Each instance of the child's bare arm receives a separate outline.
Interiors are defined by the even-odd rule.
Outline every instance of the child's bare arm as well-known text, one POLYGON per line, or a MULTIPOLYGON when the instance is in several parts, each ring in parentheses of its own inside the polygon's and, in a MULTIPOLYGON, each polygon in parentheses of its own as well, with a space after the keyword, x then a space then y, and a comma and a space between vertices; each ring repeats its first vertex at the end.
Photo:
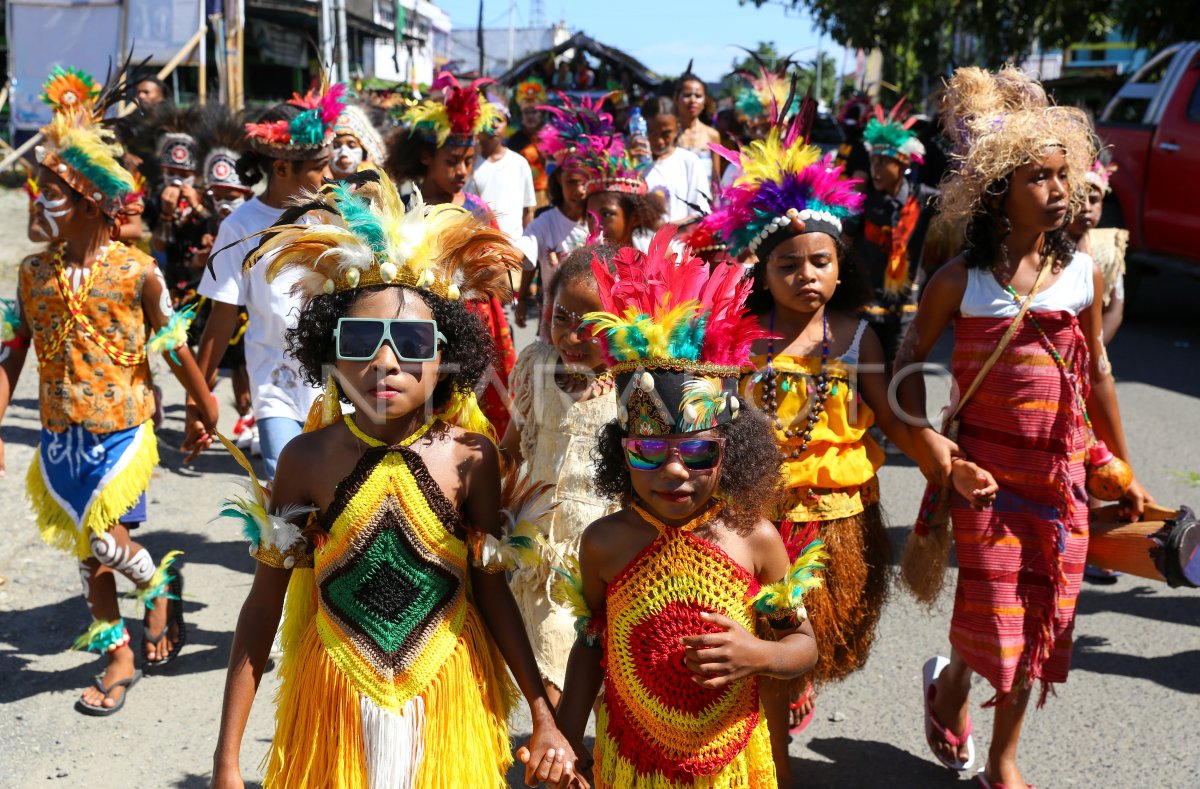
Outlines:
MULTIPOLYGON (((588 717, 603 682, 603 671, 601 665, 602 649, 599 643, 590 645, 582 639, 576 641, 569 658, 562 696, 557 710, 561 729, 573 746, 581 759, 591 760, 582 742, 588 717)), ((580 567, 583 583, 583 595, 594 621, 599 621, 605 611, 606 585, 600 577, 599 543, 604 537, 604 529, 593 524, 582 534, 579 552, 580 567)))
MULTIPOLYGON (((239 615, 231 650, 223 702, 219 737, 214 757, 214 786, 241 786, 239 754, 245 727, 279 622, 291 571, 259 564, 249 593, 239 615)), ((293 442, 281 452, 273 488, 272 505, 275 512, 288 505, 309 505, 314 501, 308 491, 309 483, 305 471, 314 466, 304 454, 302 442, 293 442)))
MULTIPOLYGON (((530 740, 525 779, 530 787, 542 781, 558 783, 564 774, 574 771, 574 760, 569 743, 559 730, 515 601, 504 573, 490 573, 472 566, 470 573, 476 604, 484 621, 527 701, 533 721, 534 732, 530 740)), ((481 436, 472 434, 466 439, 471 457, 467 464, 467 479, 464 512, 469 528, 501 537, 499 514, 501 508, 499 454, 496 446, 481 436)))
POLYGON ((900 411, 913 436, 917 462, 927 480, 945 485, 950 472, 951 457, 957 452, 957 447, 926 421, 926 393, 923 375, 915 365, 924 364, 940 337, 959 309, 967 282, 967 272, 962 260, 956 259, 941 267, 932 277, 923 292, 918 310, 897 353, 894 373, 900 379, 896 393, 900 411))
MULTIPOLYGON (((764 675, 784 679, 798 677, 808 672, 817 664, 818 650, 810 623, 806 619, 796 628, 775 630, 776 640, 762 640, 733 620, 719 614, 702 614, 703 618, 722 628, 722 632, 684 638, 686 664, 694 673, 693 681, 705 688, 715 689, 752 675, 764 675)), ((772 524, 763 519, 748 538, 755 557, 756 575, 761 581, 772 583, 785 578, 790 566, 786 549, 778 532, 772 524)))
MULTIPOLYGON (((188 347, 185 342, 164 356, 167 364, 199 408, 201 417, 210 430, 214 430, 218 416, 216 400, 188 347)), ((167 291, 161 274, 156 268, 152 273, 148 273, 143 284, 142 299, 143 312, 151 329, 157 331, 167 325, 170 317, 167 291)))

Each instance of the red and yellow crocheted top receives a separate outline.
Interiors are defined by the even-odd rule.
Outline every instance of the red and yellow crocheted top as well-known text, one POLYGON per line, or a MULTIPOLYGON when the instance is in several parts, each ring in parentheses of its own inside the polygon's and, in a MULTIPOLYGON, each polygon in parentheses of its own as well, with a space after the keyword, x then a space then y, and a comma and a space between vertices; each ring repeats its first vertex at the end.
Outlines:
POLYGON ((702 786, 721 787, 775 786, 775 780, 765 717, 761 714, 756 678, 746 678, 718 691, 699 687, 684 663, 683 637, 721 630, 700 618, 702 612, 720 612, 754 633, 755 621, 752 598, 759 588, 758 581, 717 546, 685 530, 655 524, 661 532, 607 587, 603 642, 605 694, 597 727, 595 778, 597 786, 644 787, 702 786))

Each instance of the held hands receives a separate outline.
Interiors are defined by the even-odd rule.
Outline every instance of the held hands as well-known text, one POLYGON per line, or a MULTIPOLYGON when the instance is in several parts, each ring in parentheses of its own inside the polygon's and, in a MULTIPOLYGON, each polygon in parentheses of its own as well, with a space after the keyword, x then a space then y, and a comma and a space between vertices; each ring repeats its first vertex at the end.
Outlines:
POLYGON ((916 460, 922 473, 929 482, 938 485, 948 485, 950 476, 952 461, 955 456, 960 454, 957 444, 939 433, 929 428, 925 428, 915 432, 914 441, 917 456, 916 460))
POLYGON ((764 673, 765 666, 762 656, 763 642, 735 621, 721 614, 704 612, 701 618, 722 628, 724 632, 685 637, 680 640, 685 648, 684 663, 693 673, 693 682, 707 689, 719 689, 750 675, 764 673))
POLYGON ((198 407, 193 403, 189 402, 186 407, 185 416, 185 438, 181 447, 182 451, 188 453, 184 459, 184 463, 192 463, 202 452, 210 447, 215 437, 214 432, 210 427, 216 425, 217 401, 213 396, 212 405, 212 419, 207 425, 198 407))
POLYGON ((955 457, 952 462, 950 482, 960 495, 967 499, 974 510, 981 510, 993 505, 998 489, 998 484, 991 474, 974 463, 960 457, 955 457))
POLYGON ((534 728, 528 747, 522 746, 517 752, 517 758, 526 765, 525 780, 527 786, 536 786, 543 782, 556 786, 581 786, 586 787, 588 783, 575 774, 576 756, 568 741, 552 722, 542 725, 535 721, 534 728))

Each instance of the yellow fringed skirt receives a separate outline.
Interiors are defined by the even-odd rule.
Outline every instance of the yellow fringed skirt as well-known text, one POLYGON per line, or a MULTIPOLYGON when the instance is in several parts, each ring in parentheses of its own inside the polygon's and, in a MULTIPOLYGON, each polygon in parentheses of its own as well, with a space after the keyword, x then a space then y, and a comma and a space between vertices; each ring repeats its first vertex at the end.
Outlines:
MULTIPOLYGON (((505 774, 512 761, 506 721, 516 695, 499 654, 471 605, 457 646, 424 692, 409 702, 399 714, 384 710, 362 695, 330 658, 311 617, 290 653, 286 630, 276 724, 264 787, 344 787, 348 789, 400 785, 425 789, 490 788, 507 786, 505 774)), ((289 590, 289 607, 306 593, 295 584, 289 590)))

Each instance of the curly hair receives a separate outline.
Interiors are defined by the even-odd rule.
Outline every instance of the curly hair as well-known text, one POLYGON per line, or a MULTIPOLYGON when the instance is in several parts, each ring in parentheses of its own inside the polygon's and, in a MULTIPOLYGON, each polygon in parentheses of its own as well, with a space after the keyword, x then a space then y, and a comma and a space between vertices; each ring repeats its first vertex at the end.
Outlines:
POLYGON ((412 134, 408 127, 398 127, 389 134, 385 142, 385 161, 382 166, 394 183, 400 184, 410 180, 417 180, 424 177, 428 168, 422 161, 422 154, 435 155, 438 149, 436 141, 420 133, 412 134))
POLYGON ((595 282, 595 277, 592 267, 593 257, 599 258, 611 271, 615 271, 613 260, 618 252, 617 248, 607 244, 589 244, 572 251, 557 268, 546 291, 547 296, 552 303, 564 285, 578 279, 585 279, 595 282))
MULTIPOLYGON (((1005 241, 1012 231, 1011 223, 1004 210, 1004 203, 1010 188, 1012 173, 988 184, 978 208, 969 217, 966 225, 962 253, 966 268, 989 269, 1007 259, 1008 253, 1005 241)), ((1045 259, 1054 259, 1056 267, 1061 267, 1071 260, 1077 247, 1066 231, 1073 218, 1069 212, 1061 227, 1045 234, 1045 240, 1042 250, 1045 259)))
MULTIPOLYGON (((401 298, 414 293, 431 309, 439 331, 447 338, 441 359, 441 366, 452 373, 437 384, 431 398, 432 407, 439 409, 446 405, 455 391, 466 392, 473 390, 493 362, 495 353, 492 338, 479 318, 469 312, 462 302, 444 299, 423 290, 416 290, 401 287, 401 298)), ((316 296, 303 306, 295 326, 287 329, 285 335, 289 353, 300 363, 304 379, 314 387, 325 386, 324 372, 337 359, 333 334, 339 318, 346 316, 353 305, 363 294, 377 292, 392 286, 379 285, 316 296)), ((343 392, 342 401, 350 403, 343 392)))
MULTIPOLYGON (((834 242, 839 268, 839 283, 827 305, 827 309, 849 313, 853 313, 873 300, 874 296, 865 271, 849 253, 844 241, 840 238, 835 238, 834 242)), ((759 258, 755 264, 752 272, 753 282, 752 291, 746 302, 747 309, 756 316, 768 315, 774 309, 774 301, 766 281, 766 272, 767 258, 759 258)))
POLYGON ((643 195, 635 195, 620 193, 618 197, 620 206, 626 215, 626 224, 633 229, 645 229, 651 231, 657 231, 661 225, 665 209, 662 197, 657 193, 650 193, 643 195))
MULTIPOLYGON (((726 439, 723 461, 719 471, 718 494, 726 503, 724 521, 737 531, 749 531, 762 518, 767 517, 781 492, 780 468, 782 460, 770 422, 762 412, 747 404, 734 421, 717 426, 715 432, 726 439)), ((592 456, 595 467, 593 483, 597 495, 626 507, 632 502, 634 492, 621 441, 627 436, 618 421, 612 420, 601 428, 592 456)))

